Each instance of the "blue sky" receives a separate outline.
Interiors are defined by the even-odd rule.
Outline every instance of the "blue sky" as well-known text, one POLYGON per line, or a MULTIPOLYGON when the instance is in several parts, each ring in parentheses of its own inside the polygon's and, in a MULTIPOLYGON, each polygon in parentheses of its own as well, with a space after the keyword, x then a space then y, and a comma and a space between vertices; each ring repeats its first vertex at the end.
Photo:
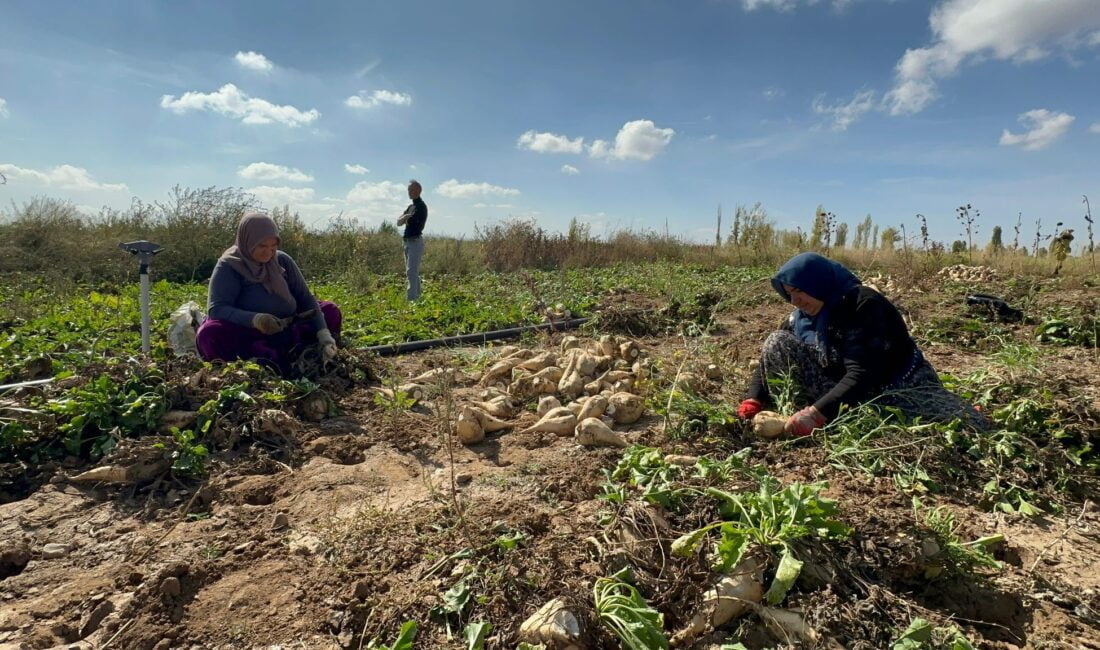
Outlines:
POLYGON ((807 226, 818 203, 853 225, 870 212, 876 222, 916 230, 915 213, 927 214, 935 238, 956 239, 955 206, 969 202, 982 211, 983 231, 999 223, 1009 232, 1020 211, 1026 226, 1072 219, 1083 230, 1081 194, 1100 197, 1100 6, 1096 0, 708 0, 606 2, 432 1, 395 2, 6 2, 0 24, 0 174, 0 205, 41 196, 65 198, 94 212, 101 206, 127 207, 132 197, 162 201, 173 186, 237 186, 252 190, 267 208, 286 203, 319 228, 341 213, 369 226, 398 216, 406 203, 403 184, 413 176, 423 183, 430 210, 429 231, 472 234, 475 226, 510 217, 533 218, 548 229, 563 230, 573 216, 591 224, 596 234, 623 227, 665 229, 702 241, 713 239, 715 208, 760 202, 780 227, 807 226))

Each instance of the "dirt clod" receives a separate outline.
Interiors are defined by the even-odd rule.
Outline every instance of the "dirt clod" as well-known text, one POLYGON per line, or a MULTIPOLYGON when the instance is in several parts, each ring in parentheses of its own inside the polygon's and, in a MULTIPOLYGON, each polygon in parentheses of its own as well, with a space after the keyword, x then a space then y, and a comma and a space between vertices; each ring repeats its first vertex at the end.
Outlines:
POLYGON ((180 596, 182 592, 181 584, 179 578, 174 576, 170 576, 162 580, 159 588, 161 593, 166 596, 172 598, 180 596))

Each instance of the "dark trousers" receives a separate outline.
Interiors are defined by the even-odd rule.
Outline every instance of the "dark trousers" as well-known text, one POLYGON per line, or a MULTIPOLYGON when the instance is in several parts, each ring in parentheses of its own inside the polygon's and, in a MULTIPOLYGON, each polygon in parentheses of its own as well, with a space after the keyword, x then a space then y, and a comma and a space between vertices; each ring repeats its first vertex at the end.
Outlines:
MULTIPOLYGON (((196 335, 196 345, 200 356, 205 360, 235 361, 241 359, 253 359, 281 369, 290 361, 287 357, 291 350, 302 345, 316 342, 316 330, 311 320, 296 322, 283 331, 273 335, 264 335, 259 330, 224 320, 209 318, 200 325, 196 335)), ((333 337, 338 340, 342 323, 342 314, 334 302, 320 301, 319 306, 324 316, 325 322, 333 337)))

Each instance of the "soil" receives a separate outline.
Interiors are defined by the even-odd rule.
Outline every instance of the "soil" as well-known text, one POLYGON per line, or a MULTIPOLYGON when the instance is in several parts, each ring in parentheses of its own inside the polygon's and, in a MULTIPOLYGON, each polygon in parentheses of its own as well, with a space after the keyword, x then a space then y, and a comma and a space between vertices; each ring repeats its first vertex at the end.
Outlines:
MULTIPOLYGON (((591 603, 592 584, 610 568, 596 547, 618 539, 639 562, 650 601, 664 611, 670 634, 691 619, 707 568, 666 562, 654 538, 669 541, 683 531, 667 530, 663 514, 648 506, 621 510, 609 528, 607 502, 597 499, 604 470, 615 466, 621 450, 584 448, 553 434, 496 433, 471 448, 449 442, 436 411, 447 399, 436 395, 411 410, 382 409, 368 386, 355 386, 335 398, 339 415, 303 424, 274 452, 260 445, 217 459, 207 480, 124 487, 78 484, 67 479, 88 467, 58 467, 36 490, 0 507, 0 650, 31 648, 363 648, 375 637, 390 642, 407 619, 419 622, 416 648, 465 648, 461 620, 430 615, 448 589, 464 578, 476 600, 473 618, 493 622, 487 648, 516 648, 520 623, 550 599, 562 597, 581 622, 584 648, 620 648, 595 618, 591 603), (634 547, 623 541, 624 522, 633 522, 634 547), (520 538, 514 549, 495 542, 504 536, 520 538)), ((783 440, 754 440, 736 425, 719 435, 672 440, 656 415, 622 429, 628 439, 677 453, 722 455, 747 446, 781 481, 829 480, 828 496, 838 499, 843 521, 856 531, 850 539, 805 550, 812 558, 784 607, 799 610, 820 635, 819 648, 884 649, 915 616, 958 627, 980 648, 1100 648, 1100 510, 1095 492, 1063 497, 1064 511, 1030 518, 981 510, 969 490, 945 491, 940 500, 956 516, 963 540, 1003 532, 1006 541, 994 552, 1004 568, 985 576, 929 578, 911 502, 888 478, 857 477, 829 467, 820 446, 783 440)), ((674 332, 639 339, 648 355, 674 361, 687 346, 724 370, 724 379, 707 387, 712 402, 737 402, 758 345, 789 309, 773 299, 750 307, 730 303, 719 308, 717 331, 703 348, 674 332)), ((1045 347, 1041 371, 1020 381, 1042 382, 1092 427, 1100 411, 1099 362, 1094 349, 1045 347)), ((893 295, 911 320, 925 323, 937 316, 967 317, 962 300, 947 289, 893 295)), ((963 374, 988 363, 989 349, 929 338, 921 344, 938 371, 963 374)), ((479 349, 419 352, 390 362, 402 378, 479 358, 479 349)), ((751 615, 692 646, 707 649, 736 636, 750 648, 787 647, 751 615)), ((660 306, 648 297, 614 296, 621 323, 660 306)), ((1059 305, 1095 305, 1088 287, 1038 296, 1059 305)), ((1025 340, 1031 328, 1025 323, 1001 326, 1007 336, 1025 340)), ((468 382, 450 393, 455 404, 478 394, 468 382)), ((532 341, 535 347, 554 346, 561 334, 532 341)), ((538 419, 528 410, 518 420, 524 426, 538 419)))

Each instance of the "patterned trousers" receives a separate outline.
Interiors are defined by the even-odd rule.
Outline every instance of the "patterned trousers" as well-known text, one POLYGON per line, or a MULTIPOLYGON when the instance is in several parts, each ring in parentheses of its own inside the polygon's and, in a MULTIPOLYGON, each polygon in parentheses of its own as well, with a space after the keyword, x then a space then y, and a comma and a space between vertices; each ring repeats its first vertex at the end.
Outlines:
MULTIPOLYGON (((898 407, 907 417, 921 417, 922 421, 949 422, 958 419, 976 430, 983 431, 990 429, 989 420, 972 405, 943 386, 936 372, 926 359, 903 381, 876 395, 867 395, 866 399, 878 405, 898 407)), ((838 383, 826 375, 814 348, 787 330, 777 330, 768 336, 764 344, 761 360, 761 373, 770 395, 773 390, 768 380, 779 379, 789 372, 795 383, 795 407, 800 408, 813 403, 832 389, 838 383)))

